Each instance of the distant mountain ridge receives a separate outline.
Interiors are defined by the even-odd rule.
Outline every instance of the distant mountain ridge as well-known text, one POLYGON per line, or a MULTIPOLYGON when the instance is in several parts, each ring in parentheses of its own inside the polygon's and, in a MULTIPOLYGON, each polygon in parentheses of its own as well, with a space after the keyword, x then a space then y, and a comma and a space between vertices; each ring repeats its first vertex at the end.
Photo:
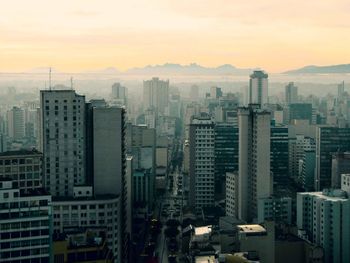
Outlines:
MULTIPOLYGON (((250 74, 254 70, 258 70, 255 68, 238 68, 232 65, 228 64, 221 65, 217 67, 205 67, 195 63, 193 63, 186 65, 177 64, 169 63, 158 65, 148 65, 144 67, 134 68, 129 69, 125 71, 121 71, 114 67, 109 67, 101 69, 89 70, 85 70, 77 73, 82 74, 95 74, 118 75, 173 75, 246 75, 250 74)), ((39 67, 21 73, 36 74, 49 74, 49 67, 39 67)), ((63 72, 56 69, 52 68, 52 73, 56 73, 69 74, 69 72, 63 72)))
POLYGON ((299 69, 292 70, 284 72, 284 74, 335 74, 350 73, 350 64, 339 64, 339 65, 319 66, 311 65, 303 67, 299 69))
POLYGON ((251 73, 254 69, 248 69, 238 68, 229 64, 221 65, 217 67, 205 67, 195 63, 193 63, 186 65, 168 63, 160 65, 149 65, 145 67, 139 68, 134 68, 130 69, 125 72, 127 74, 171 74, 194 75, 219 75, 240 74, 247 74, 251 73))

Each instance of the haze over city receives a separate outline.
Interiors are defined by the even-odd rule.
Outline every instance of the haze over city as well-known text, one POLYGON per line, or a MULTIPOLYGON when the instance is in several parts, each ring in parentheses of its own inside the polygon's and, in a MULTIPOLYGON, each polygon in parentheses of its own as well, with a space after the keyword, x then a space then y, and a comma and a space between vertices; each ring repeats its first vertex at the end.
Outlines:
POLYGON ((0 263, 350 263, 350 3, 341 0, 305 1, 162 0, 55 0, 11 0, 0 5, 0 263))

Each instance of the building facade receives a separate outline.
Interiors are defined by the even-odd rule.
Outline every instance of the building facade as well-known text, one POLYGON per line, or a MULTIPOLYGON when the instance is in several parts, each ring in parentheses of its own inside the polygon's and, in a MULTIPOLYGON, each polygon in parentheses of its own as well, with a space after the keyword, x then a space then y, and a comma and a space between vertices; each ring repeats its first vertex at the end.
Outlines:
POLYGON ((189 175, 190 179, 189 202, 190 206, 195 209, 196 212, 200 212, 202 207, 209 207, 214 205, 214 197, 215 161, 215 139, 214 122, 208 114, 202 113, 201 115, 193 118, 189 130, 190 163, 189 175))
POLYGON ((52 242, 51 223, 51 196, 43 191, 32 191, 31 193, 21 194, 18 188, 14 187, 12 180, 0 179, 0 262, 6 262, 13 263, 30 262, 47 263, 51 262, 51 248, 52 242))
POLYGON ((84 185, 86 182, 85 169, 85 163, 86 159, 85 152, 86 135, 85 122, 85 96, 77 95, 74 90, 42 90, 40 94, 41 98, 41 150, 44 154, 43 164, 44 162, 44 187, 54 196, 72 196, 74 185, 84 185))
POLYGON ((238 113, 239 129, 239 166, 238 215, 239 219, 249 222, 257 218, 258 210, 258 200, 261 198, 267 198, 273 193, 272 178, 270 171, 270 149, 271 145, 270 136, 270 121, 271 117, 269 112, 260 109, 255 105, 251 105, 247 108, 240 108, 238 113))

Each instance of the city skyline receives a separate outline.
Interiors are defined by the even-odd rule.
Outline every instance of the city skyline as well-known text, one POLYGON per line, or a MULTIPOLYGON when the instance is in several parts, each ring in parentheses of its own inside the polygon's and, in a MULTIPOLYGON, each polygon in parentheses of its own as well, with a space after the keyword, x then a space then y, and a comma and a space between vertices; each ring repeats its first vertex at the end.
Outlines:
POLYGON ((230 4, 230 1, 222 0, 214 2, 206 1, 175 2, 165 1, 73 1, 63 1, 51 3, 40 0, 33 2, 12 1, 3 6, 1 11, 0 28, 2 39, 0 46, 0 59, 8 63, 0 65, 0 71, 16 72, 49 65, 64 71, 75 71, 102 68, 113 66, 121 70, 153 64, 173 63, 188 64, 194 62, 210 67, 228 63, 241 68, 260 67, 271 73, 281 72, 311 64, 320 65, 341 64, 345 63, 350 54, 346 54, 350 40, 346 33, 350 23, 347 18, 349 7, 346 1, 324 1, 320 3, 295 1, 281 2, 273 0, 263 2, 230 4), (286 5, 291 15, 285 13, 286 5))

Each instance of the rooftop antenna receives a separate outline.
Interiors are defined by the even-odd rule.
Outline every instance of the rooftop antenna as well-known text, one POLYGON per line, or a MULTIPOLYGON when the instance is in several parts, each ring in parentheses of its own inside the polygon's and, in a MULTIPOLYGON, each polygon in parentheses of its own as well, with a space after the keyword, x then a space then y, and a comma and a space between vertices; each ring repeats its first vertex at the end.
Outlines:
POLYGON ((52 90, 51 81, 51 66, 49 69, 49 90, 51 91, 52 90))
POLYGON ((73 90, 73 77, 71 76, 70 80, 71 86, 71 90, 73 90))

